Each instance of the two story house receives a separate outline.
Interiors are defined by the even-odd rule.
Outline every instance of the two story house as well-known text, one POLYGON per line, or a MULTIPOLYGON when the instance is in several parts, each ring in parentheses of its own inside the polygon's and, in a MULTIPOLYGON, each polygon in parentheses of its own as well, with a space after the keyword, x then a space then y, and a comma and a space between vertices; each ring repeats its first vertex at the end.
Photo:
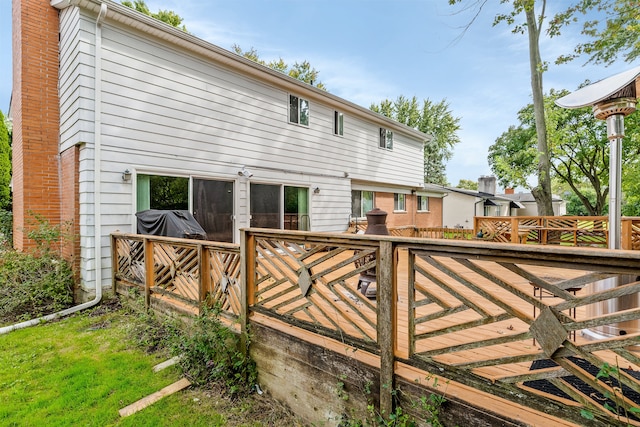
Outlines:
POLYGON ((390 225, 411 225, 419 219, 422 226, 442 225, 442 193, 428 191, 423 184, 423 148, 429 136, 348 101, 249 60, 110 0, 13 0, 14 81, 10 114, 14 123, 13 170, 15 247, 23 250, 33 243, 26 237, 34 215, 70 227, 73 243, 65 246, 65 254, 74 260, 82 290, 90 294, 97 284, 110 287, 110 232, 136 232, 136 212, 148 209, 178 209, 191 211, 212 241, 238 242, 241 227, 262 227, 330 232, 345 232, 352 216, 362 216, 373 206, 388 211, 390 225))

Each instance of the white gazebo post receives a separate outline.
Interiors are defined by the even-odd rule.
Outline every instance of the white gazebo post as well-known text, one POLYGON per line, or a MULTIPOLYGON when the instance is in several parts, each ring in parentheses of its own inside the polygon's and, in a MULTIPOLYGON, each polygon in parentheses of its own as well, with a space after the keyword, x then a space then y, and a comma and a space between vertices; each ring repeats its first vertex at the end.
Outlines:
POLYGON ((610 142, 609 201, 609 249, 621 249, 621 160, 622 142, 624 135, 624 117, 634 112, 636 108, 637 86, 640 82, 640 66, 631 70, 612 76, 582 88, 557 100, 556 104, 565 108, 580 108, 592 105, 595 118, 606 120, 607 128, 607 135, 610 142))

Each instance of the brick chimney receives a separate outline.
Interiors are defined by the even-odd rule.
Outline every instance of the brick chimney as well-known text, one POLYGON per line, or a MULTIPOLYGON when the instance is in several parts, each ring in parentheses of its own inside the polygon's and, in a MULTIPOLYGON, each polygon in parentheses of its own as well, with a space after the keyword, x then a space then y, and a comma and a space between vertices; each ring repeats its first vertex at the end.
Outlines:
POLYGON ((493 176, 481 176, 478 180, 478 191, 482 193, 490 194, 491 195, 495 195, 496 187, 496 178, 493 176))
POLYGON ((510 187, 509 188, 505 188, 505 194, 515 194, 515 189, 510 187))
POLYGON ((53 225, 60 224, 60 183, 58 143, 59 133, 58 68, 59 63, 58 44, 59 22, 58 13, 48 0, 12 0, 13 87, 12 91, 11 114, 13 122, 13 187, 14 245, 16 249, 25 249, 34 245, 26 236, 36 215, 45 218, 53 225))

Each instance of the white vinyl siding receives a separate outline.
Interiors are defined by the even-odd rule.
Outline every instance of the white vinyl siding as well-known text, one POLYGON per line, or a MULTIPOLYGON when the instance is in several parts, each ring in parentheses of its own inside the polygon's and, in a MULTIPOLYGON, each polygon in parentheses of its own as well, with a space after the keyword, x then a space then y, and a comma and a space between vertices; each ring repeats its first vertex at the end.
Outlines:
MULTIPOLYGON (((343 231, 347 229, 351 208, 351 179, 413 188, 422 181, 423 147, 411 132, 394 132, 394 151, 376 149, 381 121, 374 116, 344 114, 344 138, 331 138, 337 97, 310 92, 315 98, 305 95, 303 86, 299 95, 313 106, 313 118, 307 126, 288 126, 290 83, 276 85, 273 78, 261 80, 253 75, 244 74, 206 56, 201 46, 197 54, 184 48, 115 22, 108 17, 102 25, 101 98, 101 207, 103 284, 110 281, 109 233, 116 230, 127 232, 135 231, 135 179, 124 183, 121 177, 124 170, 145 174, 174 174, 182 176, 234 180, 237 188, 235 205, 236 225, 241 228, 248 224, 247 181, 237 175, 243 164, 254 173, 251 182, 323 189, 321 193, 310 198, 311 231, 343 231)), ((94 92, 95 15, 70 5, 61 12, 61 149, 80 145, 80 180, 81 264, 83 281, 96 276, 92 257, 94 213, 94 92)))

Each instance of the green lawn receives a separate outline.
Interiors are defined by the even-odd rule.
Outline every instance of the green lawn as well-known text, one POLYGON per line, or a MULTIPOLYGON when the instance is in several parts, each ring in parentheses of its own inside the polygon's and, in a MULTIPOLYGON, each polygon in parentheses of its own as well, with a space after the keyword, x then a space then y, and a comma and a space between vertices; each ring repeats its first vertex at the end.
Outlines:
POLYGON ((54 322, 16 331, 0 336, 0 426, 238 426, 296 425, 282 419, 284 411, 265 397, 255 395, 247 399, 230 401, 219 390, 187 389, 167 397, 137 413, 125 418, 120 418, 118 410, 180 379, 180 372, 176 366, 154 374, 152 367, 166 359, 158 355, 150 355, 137 348, 130 339, 127 331, 136 318, 125 310, 109 311, 99 308, 90 313, 85 313, 54 322))

